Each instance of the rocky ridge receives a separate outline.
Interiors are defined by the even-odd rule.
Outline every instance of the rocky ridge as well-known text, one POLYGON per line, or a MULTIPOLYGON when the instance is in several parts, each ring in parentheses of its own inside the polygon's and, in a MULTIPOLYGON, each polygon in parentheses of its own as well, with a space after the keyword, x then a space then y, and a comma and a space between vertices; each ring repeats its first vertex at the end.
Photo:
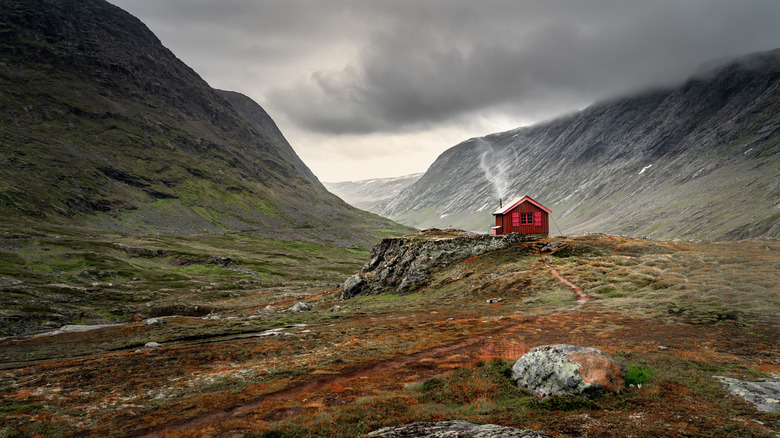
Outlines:
POLYGON ((499 200, 527 194, 554 211, 550 229, 564 233, 600 232, 666 239, 675 238, 739 239, 763 236, 780 237, 780 72, 780 49, 749 55, 692 77, 676 88, 648 91, 634 96, 597 103, 581 111, 551 121, 465 141, 442 153, 421 178, 391 201, 382 215, 418 228, 452 226, 486 233, 492 222, 491 213, 499 204, 499 200))

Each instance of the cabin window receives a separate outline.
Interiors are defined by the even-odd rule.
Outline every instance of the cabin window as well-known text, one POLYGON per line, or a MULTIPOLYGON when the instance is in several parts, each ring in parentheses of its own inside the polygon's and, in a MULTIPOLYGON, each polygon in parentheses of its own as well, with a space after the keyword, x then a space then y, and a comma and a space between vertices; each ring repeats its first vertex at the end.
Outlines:
POLYGON ((518 212, 516 211, 515 211, 511 213, 511 216, 512 226, 516 227, 520 225, 520 216, 518 212))
POLYGON ((533 213, 528 212, 530 213, 520 213, 520 224, 525 225, 532 225, 533 223, 533 213))

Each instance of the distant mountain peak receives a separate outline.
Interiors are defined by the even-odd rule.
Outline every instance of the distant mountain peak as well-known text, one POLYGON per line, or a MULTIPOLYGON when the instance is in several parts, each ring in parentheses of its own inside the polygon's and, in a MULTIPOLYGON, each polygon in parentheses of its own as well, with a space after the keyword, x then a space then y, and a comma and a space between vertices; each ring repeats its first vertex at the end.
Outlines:
POLYGON ((780 237, 780 213, 776 205, 780 195, 780 113, 780 49, 744 56, 697 75, 677 87, 647 91, 637 95, 597 103, 581 111, 535 125, 464 141, 442 153, 426 173, 417 181, 387 203, 382 215, 419 228, 454 226, 484 233, 491 224, 487 205, 498 205, 498 198, 527 192, 553 211, 552 217, 566 233, 604 232, 664 238, 703 238, 734 239, 762 236, 780 237))

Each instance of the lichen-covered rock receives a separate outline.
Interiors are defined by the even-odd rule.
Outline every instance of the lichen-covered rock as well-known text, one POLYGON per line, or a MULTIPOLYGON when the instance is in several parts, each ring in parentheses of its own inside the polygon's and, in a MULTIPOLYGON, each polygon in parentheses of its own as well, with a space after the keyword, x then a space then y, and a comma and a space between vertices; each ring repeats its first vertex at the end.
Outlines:
POLYGON ((384 428, 369 433, 364 437, 381 438, 503 438, 547 438, 551 435, 533 431, 489 424, 485 425, 477 425, 463 420, 454 420, 452 421, 430 422, 423 422, 384 428))
POLYGON ((512 369, 512 376, 518 386, 529 390, 539 397, 547 397, 553 395, 569 395, 597 391, 618 392, 624 388, 626 370, 625 366, 598 349, 564 344, 540 346, 530 350, 515 363, 512 369))
POLYGON ((738 396, 755 405, 759 411, 780 413, 780 379, 762 379, 754 382, 741 380, 722 376, 713 376, 721 381, 727 389, 733 394, 738 396))

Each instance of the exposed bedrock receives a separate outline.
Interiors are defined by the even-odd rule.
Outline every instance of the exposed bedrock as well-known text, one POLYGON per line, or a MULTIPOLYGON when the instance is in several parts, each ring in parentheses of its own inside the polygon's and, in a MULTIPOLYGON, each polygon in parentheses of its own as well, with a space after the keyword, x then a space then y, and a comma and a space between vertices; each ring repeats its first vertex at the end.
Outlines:
POLYGON ((429 278, 431 273, 452 263, 492 251, 503 249, 515 243, 521 242, 534 241, 535 237, 519 234, 496 236, 469 233, 461 230, 453 230, 443 231, 432 229, 398 238, 387 238, 372 248, 370 261, 364 266, 361 273, 351 276, 345 281, 342 298, 347 299, 359 294, 369 294, 389 291, 400 293, 409 291, 425 283, 429 278))

